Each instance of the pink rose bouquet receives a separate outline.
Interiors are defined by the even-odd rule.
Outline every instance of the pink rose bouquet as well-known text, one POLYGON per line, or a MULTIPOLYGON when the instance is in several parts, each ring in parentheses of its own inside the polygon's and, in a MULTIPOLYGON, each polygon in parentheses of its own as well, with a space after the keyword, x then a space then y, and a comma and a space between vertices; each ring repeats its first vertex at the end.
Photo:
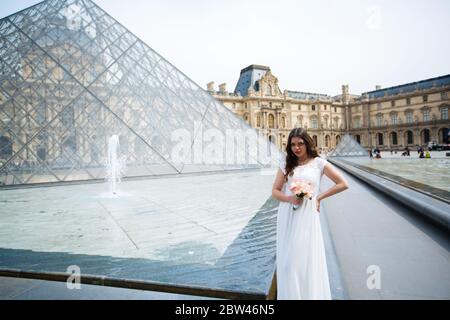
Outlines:
MULTIPOLYGON (((305 197, 311 200, 314 189, 312 185, 308 182, 304 180, 294 180, 291 185, 290 184, 289 190, 294 193, 298 200, 303 200, 305 197)), ((294 205, 293 208, 295 210, 299 207, 294 205)))

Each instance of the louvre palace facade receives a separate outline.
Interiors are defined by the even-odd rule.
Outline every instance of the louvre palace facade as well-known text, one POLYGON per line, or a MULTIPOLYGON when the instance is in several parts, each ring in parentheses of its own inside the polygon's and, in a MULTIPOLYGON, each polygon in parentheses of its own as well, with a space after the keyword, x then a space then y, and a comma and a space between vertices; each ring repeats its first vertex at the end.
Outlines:
POLYGON ((349 132, 364 147, 368 149, 377 147, 382 150, 400 150, 407 146, 411 149, 415 149, 432 141, 443 143, 447 142, 450 123, 448 116, 450 89, 450 75, 442 76, 383 89, 378 85, 375 90, 358 95, 350 94, 348 85, 342 85, 342 94, 335 96, 297 91, 280 90, 278 80, 267 66, 252 65, 242 69, 234 92, 228 92, 225 84, 221 84, 216 92, 213 82, 208 83, 207 90, 216 98, 220 100, 231 110, 240 116, 281 148, 285 148, 289 131, 295 127, 302 127, 308 130, 320 149, 327 152, 335 148, 344 134, 349 132))

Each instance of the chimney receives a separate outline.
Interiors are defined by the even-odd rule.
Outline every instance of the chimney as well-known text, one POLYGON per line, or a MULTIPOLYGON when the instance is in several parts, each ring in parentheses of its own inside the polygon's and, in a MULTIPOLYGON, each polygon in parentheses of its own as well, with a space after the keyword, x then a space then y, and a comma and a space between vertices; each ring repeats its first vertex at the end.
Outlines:
POLYGON ((381 88, 381 85, 376 85, 375 88, 375 90, 381 90, 382 86, 381 88))
POLYGON ((220 93, 224 93, 228 92, 226 90, 226 83, 223 83, 219 85, 219 89, 220 93))
POLYGON ((212 82, 207 83, 207 91, 212 92, 214 92, 214 81, 210 81, 212 82))

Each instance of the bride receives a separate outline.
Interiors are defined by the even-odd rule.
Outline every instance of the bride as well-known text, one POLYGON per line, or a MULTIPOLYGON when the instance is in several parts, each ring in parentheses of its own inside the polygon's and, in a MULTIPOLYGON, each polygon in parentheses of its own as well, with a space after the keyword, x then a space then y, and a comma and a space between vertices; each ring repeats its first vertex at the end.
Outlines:
POLYGON ((331 299, 330 289, 325 252, 319 215, 321 200, 340 192, 348 188, 347 183, 340 173, 336 171, 330 163, 319 157, 312 139, 304 129, 294 128, 289 135, 286 148, 287 155, 285 160, 282 160, 272 190, 273 197, 280 201, 277 219, 277 266, 276 270, 277 284, 277 299, 318 299, 322 300, 331 299), (310 184, 313 189, 311 201, 308 197, 300 200, 289 190, 293 181, 302 181, 310 184), (336 184, 325 192, 318 195, 321 178, 324 173, 329 178, 336 184))

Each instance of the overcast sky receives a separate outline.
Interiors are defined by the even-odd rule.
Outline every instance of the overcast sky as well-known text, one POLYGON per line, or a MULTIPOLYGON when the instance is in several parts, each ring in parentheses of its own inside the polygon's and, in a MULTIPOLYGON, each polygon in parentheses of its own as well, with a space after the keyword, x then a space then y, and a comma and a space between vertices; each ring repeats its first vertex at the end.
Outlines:
MULTIPOLYGON (((278 77, 280 89, 314 92, 333 95, 341 93, 341 84, 349 84, 351 93, 357 94, 373 90, 377 83, 385 87, 426 79, 450 73, 450 43, 448 33, 450 29, 450 0, 312 0, 308 1, 288 0, 95 0, 96 3, 203 88, 210 81, 215 81, 216 85, 226 82, 228 91, 233 91, 241 69, 251 64, 270 65, 273 74, 278 77)), ((5 16, 39 2, 35 0, 0 0, 0 17, 5 16)))

